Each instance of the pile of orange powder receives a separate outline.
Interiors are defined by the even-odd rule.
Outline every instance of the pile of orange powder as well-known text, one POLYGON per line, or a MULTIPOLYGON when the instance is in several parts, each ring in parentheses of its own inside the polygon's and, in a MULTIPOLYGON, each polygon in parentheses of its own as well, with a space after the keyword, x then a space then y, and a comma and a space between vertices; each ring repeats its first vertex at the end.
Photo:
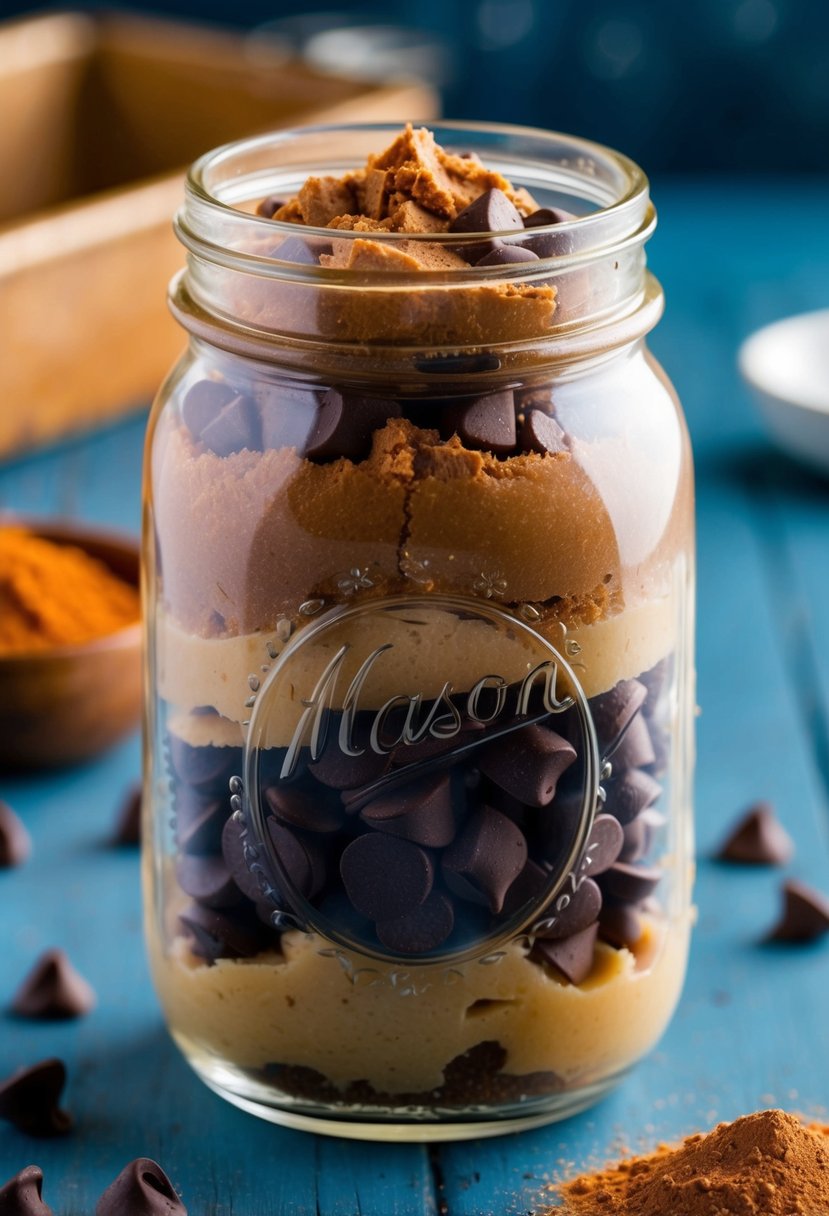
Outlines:
POLYGON ((103 563, 76 546, 52 542, 17 526, 1 526, 0 531, 0 655, 16 655, 86 642, 111 633, 139 619, 140 603, 137 589, 118 577, 103 563))

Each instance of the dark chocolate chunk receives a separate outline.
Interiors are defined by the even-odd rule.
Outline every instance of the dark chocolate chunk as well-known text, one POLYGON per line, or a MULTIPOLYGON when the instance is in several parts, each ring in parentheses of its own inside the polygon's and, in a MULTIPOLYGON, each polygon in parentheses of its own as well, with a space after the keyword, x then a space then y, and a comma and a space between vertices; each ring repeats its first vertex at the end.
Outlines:
POLYGON ((424 778, 368 803, 360 812, 361 817, 369 826, 426 847, 441 848, 451 843, 455 836, 456 826, 450 778, 447 773, 439 773, 424 778))
POLYGON ((261 867, 260 856, 261 846, 256 847, 252 845, 247 837, 243 837, 244 825, 232 816, 226 820, 221 836, 221 846, 224 859, 236 885, 247 898, 256 902, 265 898, 266 889, 271 885, 269 871, 261 867))
POLYGON ((665 823, 665 818, 658 812, 652 809, 646 809, 638 814, 631 822, 624 826, 624 843, 623 848, 619 855, 618 860, 630 863, 640 860, 647 855, 652 846, 655 834, 665 823))
POLYGON ((428 852, 407 841, 381 832, 373 832, 353 840, 341 854, 340 870, 344 886, 351 902, 357 910, 376 922, 388 922, 408 915, 425 902, 432 889, 434 878, 433 864, 428 852))
POLYGON ((641 916, 635 908, 628 904, 604 904, 599 915, 599 934, 602 939, 618 949, 624 948, 633 949, 642 937, 642 927, 641 916))
POLYGON ((304 454, 310 436, 313 432, 316 424, 321 394, 309 389, 280 384, 260 398, 261 434, 262 450, 290 448, 295 448, 300 454, 304 454))
POLYGON ((19 817, 5 801, 0 800, 0 868, 11 868, 25 863, 31 853, 31 838, 19 817))
POLYGON ((650 774, 633 769, 608 782, 605 787, 606 796, 604 810, 615 816, 623 826, 629 824, 643 811, 658 799, 662 791, 658 782, 650 774))
POLYGON ((413 365, 416 370, 425 374, 462 376, 499 370, 501 363, 499 356, 489 353, 472 355, 428 355, 414 358, 413 365))
POLYGON ((573 984, 580 984, 587 978, 592 969, 596 942, 599 928, 598 923, 594 923, 578 932, 557 940, 537 939, 534 943, 530 958, 536 962, 541 961, 556 968, 573 984))
MULTIPOLYGON (((460 212, 449 225, 449 231, 456 233, 498 233, 523 230, 523 221, 520 214, 502 190, 494 188, 483 193, 460 212)), ((501 243, 493 240, 458 246, 458 251, 468 262, 475 263, 501 243)))
POLYGON ((514 397, 512 391, 502 391, 473 399, 450 407, 445 416, 446 428, 457 432, 465 447, 501 454, 513 452, 516 441, 516 423, 514 397))
POLYGON ((59 1101, 66 1082, 66 1068, 61 1060, 52 1058, 19 1070, 0 1084, 0 1118, 12 1124, 21 1131, 33 1137, 49 1137, 64 1134, 71 1129, 73 1121, 70 1115, 59 1107, 59 1101))
POLYGON ((137 781, 124 797, 117 811, 112 841, 117 846, 135 846, 141 843, 142 795, 142 785, 137 781))
POLYGON ((320 758, 308 764, 308 771, 316 780, 329 787, 342 791, 356 790, 379 779, 391 767, 391 756, 387 754, 376 754, 368 745, 360 756, 349 756, 340 750, 335 733, 329 740, 320 758))
POLYGON ((272 813, 281 822, 290 826, 313 832, 325 834, 338 831, 343 824, 344 814, 342 804, 333 796, 326 797, 323 790, 314 795, 293 785, 273 785, 265 790, 265 800, 272 813))
POLYGON ((528 247, 521 245, 512 245, 499 243, 483 257, 476 262, 476 266, 482 267, 532 262, 539 260, 538 254, 528 247))
POLYGON ((794 854, 793 842, 777 818, 773 806, 768 802, 762 801, 750 807, 733 828, 717 853, 717 857, 722 860, 755 865, 785 865, 794 854))
POLYGON ((584 810, 584 801, 581 793, 569 792, 558 794, 550 808, 538 817, 535 834, 538 844, 538 852, 540 857, 556 865, 564 861, 573 847, 584 810))
POLYGON ((476 758, 479 769, 501 788, 529 806, 540 807, 548 805, 554 797, 558 780, 562 774, 576 759, 575 749, 561 736, 541 725, 533 724, 506 735, 478 749, 476 758))
POLYGON ((204 429, 214 421, 227 404, 238 396, 237 390, 223 381, 205 379, 197 382, 188 390, 182 402, 181 409, 182 419, 195 440, 201 439, 204 429))
POLYGON ((270 815, 266 826, 279 862, 287 878, 301 894, 311 900, 324 886, 326 878, 325 856, 320 844, 320 838, 300 831, 290 829, 270 815))
POLYGON ((638 714, 630 723, 612 752, 611 763, 614 771, 618 773, 628 769, 645 767, 654 763, 657 758, 646 719, 638 714))
POLYGON ((64 951, 59 949, 50 949, 42 954, 24 980, 14 996, 11 1007, 12 1011, 20 1017, 58 1020, 79 1017, 91 1011, 96 1003, 95 992, 89 984, 73 967, 64 951))
POLYGON ((805 884, 796 880, 789 880, 782 887, 783 907, 780 918, 768 936, 768 940, 786 942, 811 942, 829 933, 829 899, 820 892, 805 884))
POLYGON ((54 1216, 53 1211, 42 1199, 43 1172, 37 1165, 31 1165, 26 1167, 0 1188, 0 1216, 54 1216))
POLYGON ((275 195, 269 195, 260 201, 256 209, 256 214, 268 219, 273 218, 275 212, 285 205, 285 200, 275 195))
POLYGON ((560 208, 540 208, 528 215, 523 217, 524 228, 532 228, 553 225, 578 218, 572 213, 560 208))
POLYGON ((597 883, 589 878, 583 878, 574 892, 566 892, 558 896, 553 905, 546 910, 543 918, 532 929, 537 937, 547 940, 557 940, 580 932, 597 919, 602 906, 602 895, 597 883))
POLYGON ((485 728, 481 723, 469 722, 456 734, 447 738, 435 737, 427 734, 422 740, 409 744, 402 742, 392 752, 392 761, 395 766, 403 766, 439 756, 447 752, 456 753, 467 744, 480 737, 485 728))
POLYGON ((252 910, 241 908, 218 911, 193 902, 179 917, 180 924, 191 938, 191 949, 194 954, 210 963, 221 957, 252 957, 267 943, 267 935, 264 927, 258 920, 252 910))
POLYGON ((223 828, 230 814, 229 797, 222 799, 201 795, 197 790, 182 786, 175 793, 175 831, 177 844, 182 852, 203 853, 215 853, 219 851, 223 828))
POLYGON ((624 834, 621 824, 613 815, 602 814, 595 817, 582 863, 583 871, 593 877, 603 873, 615 863, 622 849, 624 842, 624 834))
POLYGON ((212 452, 221 457, 225 457, 243 450, 256 451, 261 447, 261 426, 259 412, 256 404, 249 396, 237 395, 223 407, 217 416, 203 428, 200 439, 212 452))
POLYGON ((606 692, 589 700, 590 708, 601 752, 604 757, 611 757, 645 701, 647 694, 646 686, 636 679, 622 680, 606 692))
POLYGON ((656 867, 637 866, 623 862, 617 862, 601 876, 600 883, 603 894, 622 903, 638 903, 649 897, 657 887, 662 877, 662 870, 656 867))
POLYGON ((376 926, 377 937, 388 949, 405 955, 426 953, 437 948, 451 935, 454 925, 454 912, 450 900, 440 892, 432 892, 422 904, 411 912, 396 919, 378 922, 376 926))
POLYGON ((458 895, 486 904, 493 914, 501 913, 510 886, 521 873, 527 863, 527 841, 520 828, 506 816, 488 806, 482 806, 473 813, 460 834, 442 856, 443 874, 447 885, 458 895))
POLYGON ((176 774, 182 781, 214 796, 229 797, 228 786, 229 779, 239 767, 241 756, 240 748, 191 745, 172 733, 169 737, 170 760, 176 774))
POLYGON ((212 908, 220 908, 231 907, 240 902, 242 894, 233 879, 223 857, 187 854, 179 857, 176 863, 176 873, 178 884, 184 892, 199 903, 212 908))
POLYGON ((150 1158, 139 1158, 129 1163, 106 1190, 96 1204, 95 1216, 187 1216, 187 1211, 162 1168, 150 1158))
POLYGON ((395 401, 342 394, 335 389, 329 389, 322 398, 313 428, 306 442, 306 456, 319 460, 345 458, 355 461, 363 460, 370 453, 373 433, 384 426, 389 419, 401 416, 401 406, 395 401))
POLYGON ((541 454, 567 451, 565 432, 555 419, 539 409, 530 409, 525 413, 520 432, 520 445, 524 451, 533 451, 541 454))

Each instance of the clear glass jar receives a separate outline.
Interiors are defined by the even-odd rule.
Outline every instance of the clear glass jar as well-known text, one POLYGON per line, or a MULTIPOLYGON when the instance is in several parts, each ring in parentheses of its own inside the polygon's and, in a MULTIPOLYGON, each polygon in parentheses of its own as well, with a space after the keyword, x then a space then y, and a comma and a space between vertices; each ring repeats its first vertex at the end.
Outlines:
MULTIPOLYGON (((644 344, 663 307, 660 287, 645 270, 644 243, 656 223, 642 171, 618 154, 569 136, 468 124, 436 128, 437 141, 501 171, 544 206, 565 207, 578 217, 509 237, 539 252, 539 261, 425 272, 337 268, 329 255, 367 234, 300 228, 256 215, 257 199, 296 192, 310 172, 340 174, 389 144, 396 130, 382 126, 298 130, 235 144, 205 156, 191 171, 177 229, 189 257, 170 294, 173 312, 190 335, 189 348, 164 385, 150 420, 146 467, 145 564, 148 635, 147 789, 155 828, 145 841, 146 921, 153 976, 172 1034, 199 1076, 233 1103, 280 1123, 363 1138, 436 1139, 495 1134, 567 1116, 598 1099, 660 1038, 683 985, 692 912, 693 492, 689 442, 675 393, 644 344)), ((405 236, 463 253, 481 236, 405 236)), ((382 251, 401 246, 402 234, 370 234, 382 251)))

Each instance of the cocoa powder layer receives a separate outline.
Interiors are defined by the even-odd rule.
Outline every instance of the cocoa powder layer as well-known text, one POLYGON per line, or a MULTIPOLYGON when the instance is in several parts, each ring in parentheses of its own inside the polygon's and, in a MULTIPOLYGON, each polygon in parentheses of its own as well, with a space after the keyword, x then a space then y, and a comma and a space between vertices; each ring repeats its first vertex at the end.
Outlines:
POLYGON ((817 1125, 807 1126, 794 1116, 780 1110, 766 1110, 717 1127, 710 1133, 691 1136, 679 1147, 661 1146, 650 1155, 626 1159, 601 1171, 576 1178, 560 1187, 565 1212, 573 1216, 823 1216, 829 1212, 829 1127, 817 1125))

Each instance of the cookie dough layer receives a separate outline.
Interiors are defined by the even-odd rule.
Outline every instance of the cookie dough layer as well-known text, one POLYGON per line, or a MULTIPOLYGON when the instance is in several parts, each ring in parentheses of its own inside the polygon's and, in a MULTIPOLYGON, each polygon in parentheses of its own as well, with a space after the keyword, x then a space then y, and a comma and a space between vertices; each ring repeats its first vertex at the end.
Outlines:
MULTIPOLYGON (((178 1039, 246 1070, 279 1063, 312 1067, 339 1086, 363 1079, 381 1093, 427 1091, 442 1085, 445 1064, 482 1041, 497 1040, 507 1051, 504 1072, 519 1075, 551 1070, 567 1085, 575 1086, 620 1071, 651 1049, 663 1032, 678 999, 686 967, 689 920, 666 923, 649 921, 635 954, 598 943, 592 975, 579 987, 563 984, 528 959, 518 944, 507 946, 504 957, 495 965, 467 964, 454 968, 414 967, 410 973, 419 990, 412 996, 390 986, 387 971, 375 987, 365 969, 354 985, 337 958, 320 956, 321 939, 293 932, 283 936, 283 954, 261 955, 250 961, 219 960, 211 968, 192 957, 183 939, 176 940, 169 955, 164 955, 153 924, 148 928, 152 973, 169 1025, 178 1039)), ((372 967, 370 961, 354 959, 355 968, 372 967)))
MULTIPOLYGON (((233 638, 207 639, 184 631, 167 615, 159 613, 155 638, 156 670, 158 695, 177 709, 177 716, 170 726, 190 743, 239 743, 230 725, 248 719, 249 677, 270 661, 269 652, 278 656, 287 644, 273 634, 255 633, 233 638), (181 712, 211 705, 228 724, 209 717, 185 718, 181 712)), ((430 654, 410 640, 401 621, 393 655, 399 656, 399 663, 389 661, 364 707, 377 708, 391 697, 411 689, 421 692, 425 699, 436 696, 447 679, 459 690, 468 689, 486 670, 500 673, 508 680, 520 680, 527 671, 517 647, 506 644, 502 635, 479 621, 459 619, 450 613, 432 611, 441 628, 436 631, 439 643, 430 654)), ((581 649, 570 660, 588 698, 648 670, 674 649, 679 620, 673 595, 634 606, 589 626, 569 628, 566 639, 581 649)), ((284 722, 271 717, 272 746, 286 745, 292 734, 300 708, 298 702, 286 703, 284 722)), ((371 617, 364 621, 352 620, 347 628, 357 654, 366 654, 374 644, 371 617)), ((553 623, 540 629, 558 649, 562 648, 562 631, 553 623)), ((297 695, 314 684, 316 668, 296 683, 297 695)))

